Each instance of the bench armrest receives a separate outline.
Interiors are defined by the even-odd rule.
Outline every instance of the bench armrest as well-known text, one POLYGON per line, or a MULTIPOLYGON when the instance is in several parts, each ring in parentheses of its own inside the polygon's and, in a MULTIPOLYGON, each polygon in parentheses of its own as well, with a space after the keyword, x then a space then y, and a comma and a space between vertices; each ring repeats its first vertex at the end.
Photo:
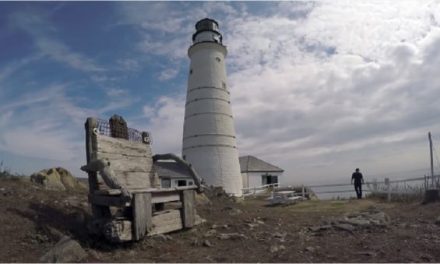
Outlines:
POLYGON ((99 172, 106 185, 113 189, 120 189, 122 194, 122 196, 127 197, 127 199, 131 198, 131 194, 129 192, 118 180, 114 175, 114 173, 110 166, 110 162, 108 160, 98 159, 94 159, 96 160, 92 160, 86 165, 81 167, 81 171, 82 170, 86 172, 99 172))
POLYGON ((198 187, 196 192, 200 193, 203 192, 203 187, 201 181, 201 179, 191 165, 181 158, 174 154, 170 153, 166 154, 157 154, 153 156, 153 161, 162 160, 174 160, 175 162, 183 165, 189 169, 190 174, 194 181, 196 186, 198 187))
POLYGON ((82 166, 81 169, 82 170, 86 172, 97 172, 102 170, 106 167, 110 166, 110 162, 106 160, 98 159, 96 159, 91 161, 86 165, 82 166))

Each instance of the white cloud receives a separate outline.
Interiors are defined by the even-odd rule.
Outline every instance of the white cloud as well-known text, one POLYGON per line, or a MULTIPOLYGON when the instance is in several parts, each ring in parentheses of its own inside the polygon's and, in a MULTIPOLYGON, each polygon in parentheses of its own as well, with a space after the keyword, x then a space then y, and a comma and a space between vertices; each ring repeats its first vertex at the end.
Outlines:
POLYGON ((89 73, 96 72, 100 72, 104 71, 104 68, 99 66, 91 59, 79 53, 73 51, 64 44, 56 40, 43 37, 39 37, 36 41, 37 46, 38 46, 42 53, 57 61, 64 63, 76 70, 83 71, 89 73))
POLYGON ((1 112, 8 114, 2 116, 0 124, 0 149, 19 155, 37 158, 66 161, 77 157, 79 148, 77 132, 74 128, 78 127, 78 123, 83 122, 88 111, 80 108, 71 103, 65 95, 65 86, 56 85, 41 90, 37 92, 33 92, 23 95, 6 105, 2 106, 1 112))
POLYGON ((146 118, 148 118, 148 125, 139 127, 143 130, 151 132, 153 141, 153 151, 156 153, 175 153, 180 154, 181 152, 184 111, 184 100, 183 96, 170 97, 165 96, 158 98, 155 104, 144 106, 143 111, 146 118))
POLYGON ((33 38, 33 43, 39 50, 38 56, 46 56, 56 61, 67 65, 73 69, 90 74, 91 79, 98 73, 102 73, 107 70, 91 58, 73 49, 55 37, 58 29, 51 23, 49 14, 39 9, 34 9, 31 11, 19 11, 11 13, 8 17, 8 21, 11 27, 15 27, 21 30, 33 38))
POLYGON ((117 63, 122 71, 129 72, 136 72, 140 71, 142 67, 141 66, 138 60, 131 58, 127 58, 123 59, 119 59, 117 62, 117 63))
POLYGON ((177 76, 178 72, 179 74, 179 69, 177 66, 174 68, 170 68, 163 70, 160 74, 158 78, 160 81, 164 81, 172 79, 177 76))
POLYGON ((37 55, 25 58, 22 59, 9 64, 4 67, 0 70, 0 82, 1 82, 11 77, 11 75, 12 75, 17 72, 22 68, 37 60, 41 58, 43 56, 40 54, 37 55))
MULTIPOLYGON (((108 112, 128 106, 134 101, 127 96, 120 96, 126 92, 120 89, 108 89, 109 98, 101 108, 97 106, 93 109, 85 108, 78 105, 78 98, 69 96, 67 91, 78 88, 72 85, 53 85, 48 87, 34 90, 19 96, 0 106, 0 151, 14 154, 24 159, 39 159, 41 164, 50 164, 50 166, 62 165, 77 175, 83 175, 78 168, 85 162, 84 147, 84 130, 83 125, 87 117, 93 116, 98 117, 104 115, 108 112)), ((16 169, 28 173, 35 171, 35 167, 31 168, 24 164, 16 169)))

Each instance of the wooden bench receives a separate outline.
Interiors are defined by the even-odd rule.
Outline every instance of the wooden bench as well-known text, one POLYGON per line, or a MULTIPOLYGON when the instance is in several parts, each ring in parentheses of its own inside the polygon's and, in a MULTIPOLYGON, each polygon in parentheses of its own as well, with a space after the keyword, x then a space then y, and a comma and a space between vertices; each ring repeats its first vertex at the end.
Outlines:
MULTIPOLYGON (((89 199, 92 209, 94 229, 111 241, 116 242, 139 240, 145 236, 170 232, 191 227, 203 221, 196 213, 195 206, 195 191, 201 191, 200 181, 195 172, 190 167, 196 186, 168 189, 161 189, 158 175, 154 170, 149 134, 126 127, 125 121, 119 116, 113 116, 109 122, 93 118, 88 118, 85 125, 86 133, 86 147, 87 165, 80 168, 88 173, 89 187, 89 199)), ((171 154, 159 155, 154 159, 170 158, 188 165, 184 161, 171 154)))

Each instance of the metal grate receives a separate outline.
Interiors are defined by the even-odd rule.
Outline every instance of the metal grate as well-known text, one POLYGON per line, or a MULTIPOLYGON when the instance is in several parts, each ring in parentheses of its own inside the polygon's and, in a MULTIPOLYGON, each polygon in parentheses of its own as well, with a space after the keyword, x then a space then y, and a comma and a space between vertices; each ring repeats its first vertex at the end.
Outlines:
MULTIPOLYGON (((128 128, 128 140, 130 141, 139 142, 143 142, 149 144, 151 143, 151 138, 150 133, 146 132, 141 132, 137 130, 132 128, 128 128)), ((109 121, 101 119, 97 119, 97 132, 101 135, 112 137, 112 135, 109 121)))

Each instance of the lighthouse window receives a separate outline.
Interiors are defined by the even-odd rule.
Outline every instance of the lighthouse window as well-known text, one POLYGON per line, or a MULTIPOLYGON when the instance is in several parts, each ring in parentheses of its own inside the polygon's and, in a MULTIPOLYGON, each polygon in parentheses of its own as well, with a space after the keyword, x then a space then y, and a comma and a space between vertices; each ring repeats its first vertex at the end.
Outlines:
POLYGON ((226 83, 224 82, 222 82, 222 88, 225 89, 226 89, 226 83))
POLYGON ((216 60, 217 62, 221 62, 221 59, 218 57, 216 57, 216 60))
POLYGON ((192 74, 193 72, 193 70, 191 68, 189 73, 192 74))

